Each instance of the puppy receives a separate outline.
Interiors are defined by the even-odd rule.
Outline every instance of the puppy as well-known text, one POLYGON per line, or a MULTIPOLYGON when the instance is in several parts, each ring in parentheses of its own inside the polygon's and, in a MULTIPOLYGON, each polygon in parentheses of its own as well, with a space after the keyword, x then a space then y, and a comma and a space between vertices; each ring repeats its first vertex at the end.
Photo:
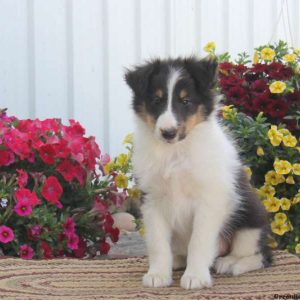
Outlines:
POLYGON ((214 89, 217 78, 217 61, 205 59, 199 60, 193 57, 184 59, 154 60, 126 72, 125 79, 133 92, 133 108, 136 115, 136 130, 134 136, 134 151, 133 158, 134 172, 140 188, 146 194, 142 209, 145 227, 145 236, 149 257, 149 269, 143 278, 143 285, 149 287, 164 287, 172 284, 172 269, 185 268, 185 272, 181 278, 181 286, 186 289, 210 287, 212 283, 210 269, 213 265, 217 273, 229 273, 235 275, 267 266, 271 263, 271 253, 266 243, 268 231, 268 222, 265 210, 251 188, 234 145, 230 138, 226 135, 217 117, 218 113, 214 89), (219 245, 228 249, 226 256, 219 257, 219 245))

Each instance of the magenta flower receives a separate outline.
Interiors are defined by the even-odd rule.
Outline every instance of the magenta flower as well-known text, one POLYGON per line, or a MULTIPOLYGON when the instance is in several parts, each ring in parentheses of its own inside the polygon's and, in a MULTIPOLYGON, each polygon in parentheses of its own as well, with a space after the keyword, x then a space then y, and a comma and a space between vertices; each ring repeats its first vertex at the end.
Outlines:
POLYGON ((14 238, 14 234, 12 229, 4 225, 0 226, 0 242, 1 242, 5 244, 11 242, 14 238))
POLYGON ((77 250, 78 249, 79 237, 75 234, 71 234, 73 235, 68 236, 68 241, 67 245, 69 249, 73 250, 77 250))
POLYGON ((75 223, 72 218, 68 217, 70 218, 67 218, 67 219, 63 225, 65 235, 68 237, 74 234, 75 227, 75 223))
POLYGON ((29 246, 25 244, 20 246, 19 254, 21 258, 29 260, 34 256, 34 252, 33 248, 32 248, 29 246))
POLYGON ((23 201, 18 202, 15 206, 14 209, 14 210, 18 215, 22 217, 30 215, 32 212, 32 205, 31 207, 30 203, 23 201))

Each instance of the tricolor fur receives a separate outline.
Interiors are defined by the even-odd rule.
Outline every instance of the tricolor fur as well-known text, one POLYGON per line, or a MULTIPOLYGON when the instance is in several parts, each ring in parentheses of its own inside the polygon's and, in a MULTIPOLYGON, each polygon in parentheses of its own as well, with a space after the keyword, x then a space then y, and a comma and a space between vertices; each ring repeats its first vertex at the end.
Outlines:
POLYGON ((149 270, 143 279, 144 286, 161 287, 170 285, 172 281, 172 268, 187 267, 181 279, 181 287, 188 289, 212 286, 210 267, 214 266, 218 273, 230 273, 235 275, 267 266, 271 260, 270 252, 266 244, 268 225, 266 213, 259 200, 253 192, 244 172, 239 157, 232 141, 225 133, 217 117, 217 108, 216 97, 213 90, 216 82, 217 64, 214 60, 198 60, 194 58, 170 60, 156 60, 127 71, 125 78, 133 93, 133 108, 136 114, 136 130, 134 136, 134 153, 133 158, 134 170, 140 189, 146 194, 142 208, 149 259, 149 270))

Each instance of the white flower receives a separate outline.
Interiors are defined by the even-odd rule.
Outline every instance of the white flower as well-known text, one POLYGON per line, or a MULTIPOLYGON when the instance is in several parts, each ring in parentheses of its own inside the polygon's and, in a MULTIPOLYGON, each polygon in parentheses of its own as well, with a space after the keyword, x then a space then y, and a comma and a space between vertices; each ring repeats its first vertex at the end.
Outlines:
POLYGON ((0 203, 1 207, 4 207, 2 208, 7 207, 8 200, 4 198, 2 198, 0 203))

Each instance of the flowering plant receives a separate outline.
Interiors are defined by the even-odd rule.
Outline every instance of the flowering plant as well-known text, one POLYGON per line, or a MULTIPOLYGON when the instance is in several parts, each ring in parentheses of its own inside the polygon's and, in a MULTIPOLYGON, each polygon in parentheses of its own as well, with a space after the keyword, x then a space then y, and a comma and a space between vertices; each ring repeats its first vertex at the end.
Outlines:
POLYGON ((6 255, 19 256, 26 259, 37 258, 49 258, 63 256, 85 257, 87 255, 106 254, 110 248, 110 242, 117 242, 119 234, 119 229, 114 227, 111 212, 122 205, 128 194, 124 177, 119 169, 109 170, 110 159, 107 154, 102 155, 94 137, 84 137, 85 129, 77 122, 70 120, 70 125, 63 125, 60 119, 32 120, 20 120, 15 117, 7 117, 5 110, 0 110, 0 249, 6 255))
POLYGON ((247 166, 246 171, 251 178, 251 182, 262 201, 266 209, 270 214, 270 219, 272 234, 270 245, 276 247, 300 254, 300 140, 282 125, 272 125, 267 122, 267 118, 261 112, 254 118, 240 112, 234 106, 225 106, 223 109, 223 116, 225 124, 233 135, 239 148, 242 159, 247 166))
MULTIPOLYGON (((230 61, 230 57, 227 53, 217 56, 220 62, 219 69, 220 78, 219 83, 221 93, 225 95, 224 101, 226 105, 233 105, 246 114, 254 118, 259 112, 263 112, 268 121, 275 125, 282 124, 286 124, 287 128, 293 132, 299 134, 300 130, 300 49, 290 48, 284 41, 280 41, 276 44, 264 45, 256 48, 252 64, 247 53, 241 53, 234 62, 230 61)), ((214 56, 214 47, 207 50, 214 56)))

